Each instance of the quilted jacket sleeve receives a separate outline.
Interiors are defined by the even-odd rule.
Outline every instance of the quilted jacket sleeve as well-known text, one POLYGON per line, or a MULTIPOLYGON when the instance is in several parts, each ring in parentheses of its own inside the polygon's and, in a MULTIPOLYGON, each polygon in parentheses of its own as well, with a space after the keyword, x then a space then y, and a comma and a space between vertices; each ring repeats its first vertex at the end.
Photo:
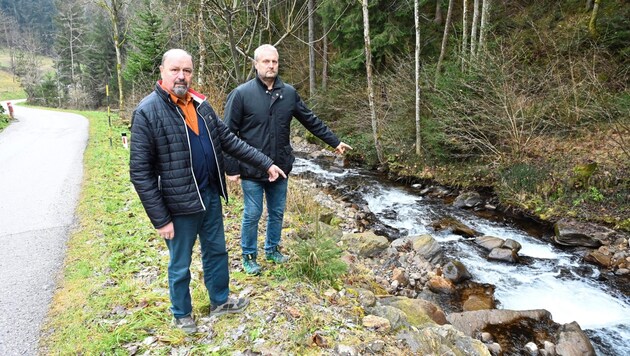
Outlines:
POLYGON ((169 211, 164 202, 159 185, 159 175, 156 168, 156 153, 154 137, 151 127, 146 117, 141 109, 137 109, 133 114, 130 145, 130 176, 131 180, 147 214, 155 228, 163 227, 171 221, 171 217, 169 211))
MULTIPOLYGON (((268 157, 236 136, 223 121, 217 119, 217 129, 220 136, 222 148, 226 155, 226 161, 233 160, 236 165, 236 174, 232 170, 232 175, 238 174, 238 163, 236 159, 252 165, 265 172, 272 166, 273 161, 268 157)), ((226 162, 226 172, 229 176, 230 172, 227 168, 228 162, 226 162)))

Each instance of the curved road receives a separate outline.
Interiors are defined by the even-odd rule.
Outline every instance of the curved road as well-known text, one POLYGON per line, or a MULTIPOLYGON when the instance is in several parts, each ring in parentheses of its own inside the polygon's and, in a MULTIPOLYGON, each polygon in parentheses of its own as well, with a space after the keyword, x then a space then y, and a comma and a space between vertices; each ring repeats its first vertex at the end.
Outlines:
POLYGON ((16 121, 0 133, 0 355, 36 355, 41 325, 47 313, 64 257, 67 239, 72 227, 83 171, 83 154, 88 138, 88 120, 76 114, 56 112, 18 106, 14 106, 16 121))

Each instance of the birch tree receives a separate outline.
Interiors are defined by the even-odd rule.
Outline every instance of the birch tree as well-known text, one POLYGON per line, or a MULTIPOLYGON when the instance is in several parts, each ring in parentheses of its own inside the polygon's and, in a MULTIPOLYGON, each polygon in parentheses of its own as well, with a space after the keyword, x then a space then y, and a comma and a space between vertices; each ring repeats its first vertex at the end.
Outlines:
POLYGON ((480 15, 479 12, 479 0, 473 0, 473 13, 471 29, 470 44, 470 53, 471 59, 474 59, 476 55, 477 38, 478 24, 480 15))
POLYGON ((372 74, 372 59, 370 35, 369 18, 368 0, 362 0, 363 25, 364 29, 364 37, 365 57, 366 61, 365 64, 366 68, 367 84, 368 98, 370 111, 372 131, 378 160, 382 164, 385 162, 379 138, 378 129, 378 124, 374 100, 374 94, 372 74))
MULTIPOLYGON (((85 38, 87 31, 87 26, 85 22, 85 18, 84 5, 77 1, 69 1, 56 1, 57 13, 55 17, 56 32, 54 48, 57 54, 57 80, 65 86, 71 85, 75 92, 77 92, 80 81, 82 58, 86 49, 85 38)), ((75 96, 70 98, 73 102, 73 107, 78 107, 78 97, 75 96)))
POLYGON ((597 35, 597 20, 598 12, 601 0, 594 0, 593 9, 591 14, 591 18, 589 24, 589 31, 592 37, 598 36, 597 35))
POLYGON ((447 47, 448 42, 449 30, 451 23, 453 3, 453 0, 449 0, 448 7, 446 22, 443 33, 443 36, 439 58, 436 66, 435 79, 434 85, 436 85, 440 74, 440 70, 442 63, 447 47))
POLYGON ((316 73, 315 50, 314 46, 315 44, 315 0, 308 0, 308 36, 309 58, 309 94, 311 97, 315 94, 316 88, 316 73))
POLYGON ((416 155, 420 156, 421 154, 422 143, 421 136, 420 113, 420 40, 419 8, 419 0, 414 0, 414 13, 415 35, 415 72, 414 70, 415 78, 415 118, 416 144, 416 155))
POLYGON ((125 34, 126 30, 120 28, 120 25, 123 21, 123 14, 124 10, 127 5, 127 0, 97 0, 97 4, 107 12, 112 25, 112 36, 116 53, 116 74, 118 87, 119 101, 119 116, 122 117, 124 110, 123 80, 122 65, 122 52, 121 50, 125 40, 125 34))
POLYGON ((486 38, 488 31, 488 22, 489 14, 491 7, 491 0, 482 0, 481 22, 480 27, 480 33, 478 46, 477 51, 477 55, 481 50, 482 56, 485 51, 486 47, 486 38))
POLYGON ((469 36, 468 29, 468 0, 463 0, 462 19, 462 45, 461 50, 462 70, 464 70, 467 57, 468 41, 469 36))

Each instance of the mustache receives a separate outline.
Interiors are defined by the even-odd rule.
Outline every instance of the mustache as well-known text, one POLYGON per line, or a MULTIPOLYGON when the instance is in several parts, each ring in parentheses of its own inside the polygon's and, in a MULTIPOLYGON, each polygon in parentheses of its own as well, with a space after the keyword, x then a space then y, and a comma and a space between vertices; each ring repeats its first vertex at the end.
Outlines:
POLYGON ((187 82, 184 80, 177 80, 173 82, 175 83, 173 84, 178 84, 187 85, 187 82))

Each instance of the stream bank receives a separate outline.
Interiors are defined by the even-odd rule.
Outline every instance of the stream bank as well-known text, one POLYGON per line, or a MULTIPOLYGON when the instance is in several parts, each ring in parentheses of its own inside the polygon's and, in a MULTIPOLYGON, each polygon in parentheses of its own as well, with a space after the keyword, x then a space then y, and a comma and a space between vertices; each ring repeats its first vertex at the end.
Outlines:
MULTIPOLYGON (((563 328, 575 330, 571 323, 573 314, 616 313, 622 315, 622 319, 605 321, 606 325, 622 325, 630 316, 627 303, 628 294, 619 288, 627 283, 614 283, 627 278, 584 263, 579 254, 579 247, 563 248, 551 244, 550 225, 538 225, 530 219, 523 220, 506 213, 491 200, 485 200, 481 208, 473 206, 453 208, 452 203, 456 201, 454 190, 440 186, 422 185, 398 187, 376 187, 376 183, 365 178, 340 180, 356 173, 355 168, 341 168, 332 164, 323 171, 307 164, 295 173, 316 181, 314 185, 334 196, 351 215, 345 217, 354 232, 373 231, 375 236, 387 236, 386 240, 389 244, 380 253, 371 257, 371 265, 378 283, 390 294, 418 299, 426 289, 440 296, 433 298, 448 315, 460 312, 468 313, 482 305, 481 310, 532 310, 526 305, 533 300, 543 303, 550 298, 560 298, 552 309, 554 318, 560 320, 563 328), (486 248, 477 240, 494 232, 503 238, 502 243, 516 240, 524 246, 519 255, 519 247, 514 247, 517 261, 509 261, 513 254, 505 249, 482 251, 486 248), (445 257, 429 262, 431 267, 420 268, 425 274, 414 270, 422 260, 408 254, 417 250, 411 246, 426 244, 430 246, 438 245, 445 257), (458 284, 443 276, 457 269, 447 264, 462 257, 467 261, 462 264, 471 270, 475 284, 465 277, 458 284), (442 225, 436 217, 444 214, 451 215, 473 231, 467 237, 463 228, 448 226, 438 229, 442 225), (573 304, 571 292, 576 296, 583 292, 587 301, 594 305, 573 304), (490 209, 494 221, 477 221, 469 216, 476 215, 487 215, 490 209), (488 263, 493 252, 509 252, 499 256, 509 259, 488 263), (419 242, 418 237, 428 235, 437 243, 419 242), (519 230, 518 225, 531 226, 527 231, 519 230), (499 285, 506 281, 513 284, 507 287, 499 285), (483 282, 484 277, 494 283, 483 282), (356 195, 362 190, 363 198, 356 195), (415 240, 403 242, 407 237, 415 240), (522 271, 529 267, 533 272, 522 271), (600 283, 600 288, 590 283, 600 283), (481 236, 476 236, 475 230, 479 231, 481 236)), ((599 353, 604 355, 610 340, 627 335, 628 329, 614 327, 612 332, 586 315, 582 319, 587 327, 589 336, 598 342, 599 353)), ((542 334, 543 328, 549 336, 549 325, 556 325, 540 313, 542 319, 528 324, 528 328, 512 328, 511 335, 529 334, 542 334)), ((553 343, 552 339, 536 340, 539 350, 544 349, 544 341, 553 343)), ((486 318, 495 318, 494 312, 487 312, 486 318)), ((309 156, 326 156, 319 152, 309 156)), ((527 343, 520 343, 518 347, 522 348, 527 343)), ((525 316, 519 315, 516 319, 521 320, 525 316)), ((485 330, 494 328, 486 325, 485 330)))

